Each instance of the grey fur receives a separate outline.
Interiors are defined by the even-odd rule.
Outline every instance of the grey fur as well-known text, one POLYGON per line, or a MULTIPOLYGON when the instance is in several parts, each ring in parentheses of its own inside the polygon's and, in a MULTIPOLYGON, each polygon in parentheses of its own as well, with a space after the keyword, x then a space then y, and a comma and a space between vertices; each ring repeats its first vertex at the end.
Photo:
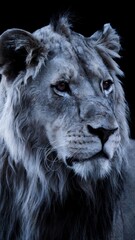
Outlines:
MULTIPOLYGON (((63 233, 57 238, 52 229, 52 237, 49 239, 52 225, 48 226, 48 230, 40 228, 46 228, 47 214, 55 198, 62 206, 72 190, 76 191, 71 179, 71 175, 78 187, 91 202, 98 205, 96 197, 99 182, 111 187, 106 188, 105 200, 109 197, 114 217, 109 221, 111 228, 107 224, 106 217, 102 216, 106 225, 97 230, 98 235, 94 236, 96 230, 91 229, 89 235, 83 228, 79 239, 75 230, 69 235, 68 240, 76 239, 81 240, 103 240, 110 239, 135 240, 135 230, 134 197, 133 176, 134 142, 129 139, 128 114, 128 107, 120 80, 123 73, 114 59, 120 57, 119 52, 121 48, 119 36, 110 24, 105 24, 102 31, 99 31, 87 38, 73 31, 67 18, 62 16, 55 25, 52 23, 32 33, 19 29, 11 29, 4 32, 0 37, 0 72, 2 76, 0 86, 0 204, 0 240, 50 240, 66 240, 63 233), (130 202, 131 212, 129 209, 128 202, 130 202), (123 183, 125 187, 122 193, 123 183)), ((106 201, 107 207, 110 205, 106 201)))

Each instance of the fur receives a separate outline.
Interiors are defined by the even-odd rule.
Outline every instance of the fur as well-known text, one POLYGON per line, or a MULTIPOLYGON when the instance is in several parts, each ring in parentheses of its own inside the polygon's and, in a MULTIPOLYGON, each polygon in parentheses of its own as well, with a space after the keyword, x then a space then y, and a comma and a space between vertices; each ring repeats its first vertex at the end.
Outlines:
POLYGON ((87 38, 73 31, 67 17, 63 16, 54 24, 52 23, 32 33, 19 29, 9 29, 0 35, 0 70, 1 74, 0 93, 0 190, 0 240, 74 240, 107 240, 114 239, 114 216, 119 210, 119 204, 124 188, 126 176, 127 154, 129 142, 129 131, 127 119, 128 108, 120 79, 124 75, 114 59, 120 57, 119 52, 121 48, 119 36, 109 24, 105 24, 102 30, 87 38))

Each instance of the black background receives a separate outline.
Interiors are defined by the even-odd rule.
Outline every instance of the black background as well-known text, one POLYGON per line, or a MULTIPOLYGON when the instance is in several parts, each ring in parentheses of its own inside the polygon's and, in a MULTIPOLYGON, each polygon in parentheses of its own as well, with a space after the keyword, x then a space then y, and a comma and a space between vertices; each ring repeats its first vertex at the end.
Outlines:
POLYGON ((110 23, 112 27, 116 29, 121 38, 122 51, 121 54, 121 59, 119 62, 120 68, 125 72, 125 77, 122 79, 127 101, 129 105, 130 111, 130 118, 129 123, 131 131, 131 137, 135 138, 135 105, 134 101, 135 97, 134 88, 135 79, 134 74, 135 63, 134 57, 135 53, 135 35, 135 19, 134 14, 135 16, 134 6, 128 1, 95 1, 80 1, 72 2, 45 1, 38 0, 33 2, 25 1, 21 2, 21 1, 14 2, 14 1, 7 2, 3 2, 3 6, 1 7, 0 18, 0 34, 4 31, 10 28, 20 28, 32 32, 39 28, 49 24, 51 18, 60 13, 68 12, 71 13, 73 25, 73 30, 82 34, 86 36, 90 36, 96 31, 101 29, 105 23, 110 23))

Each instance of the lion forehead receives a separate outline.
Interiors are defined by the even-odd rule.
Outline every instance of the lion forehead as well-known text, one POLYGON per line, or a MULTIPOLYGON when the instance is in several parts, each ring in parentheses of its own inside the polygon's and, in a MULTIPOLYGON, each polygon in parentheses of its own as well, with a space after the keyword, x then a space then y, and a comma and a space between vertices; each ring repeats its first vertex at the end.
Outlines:
POLYGON ((45 46, 46 47, 49 54, 49 59, 51 59, 56 58, 58 63, 62 66, 61 71, 66 67, 66 73, 70 69, 71 72, 74 66, 74 72, 76 68, 76 71, 83 69, 82 68, 89 74, 91 73, 96 75, 97 76, 101 77, 109 72, 109 69, 107 64, 106 66, 104 59, 104 55, 100 55, 96 48, 92 44, 88 42, 88 39, 83 36, 72 31, 71 30, 68 37, 66 37, 58 33, 53 31, 53 29, 49 26, 48 26, 36 31, 34 34, 45 46))

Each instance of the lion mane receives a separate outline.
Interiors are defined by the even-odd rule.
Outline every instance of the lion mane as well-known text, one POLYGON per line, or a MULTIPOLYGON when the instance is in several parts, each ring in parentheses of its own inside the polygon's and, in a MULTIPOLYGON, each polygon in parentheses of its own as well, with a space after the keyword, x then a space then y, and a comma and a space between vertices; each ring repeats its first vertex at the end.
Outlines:
POLYGON ((134 188, 133 179, 134 156, 133 151, 135 147, 134 140, 130 140, 130 133, 128 125, 128 119, 129 111, 121 81, 124 74, 115 60, 120 57, 121 46, 119 34, 108 23, 104 24, 103 30, 95 32, 91 37, 86 37, 72 30, 72 26, 67 16, 61 16, 58 20, 32 33, 17 28, 9 29, 0 35, 0 71, 1 75, 0 90, 0 240, 116 240, 135 240, 135 217, 133 203, 134 188))

